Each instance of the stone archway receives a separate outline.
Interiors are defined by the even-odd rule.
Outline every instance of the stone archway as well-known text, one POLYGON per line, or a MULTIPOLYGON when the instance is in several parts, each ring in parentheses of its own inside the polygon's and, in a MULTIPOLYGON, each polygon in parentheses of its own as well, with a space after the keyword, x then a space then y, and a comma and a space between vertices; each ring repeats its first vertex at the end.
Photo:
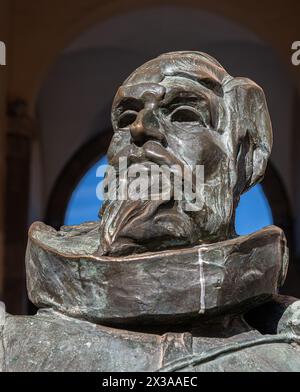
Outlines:
MULTIPOLYGON (((133 10, 149 8, 162 5, 171 5, 188 7, 208 11, 242 25, 259 36, 262 40, 270 44, 284 60, 294 77, 296 83, 300 88, 300 72, 291 65, 290 59, 292 42, 297 39, 297 32, 299 9, 299 3, 294 2, 288 7, 284 7, 284 16, 280 3, 275 3, 270 0, 262 1, 259 5, 250 2, 243 6, 238 0, 224 3, 217 0, 208 1, 203 0, 146 0, 142 2, 135 0, 121 0, 96 2, 92 0, 78 1, 69 8, 67 0, 62 0, 59 4, 42 2, 38 3, 31 1, 17 4, 14 19, 15 29, 12 40, 12 48, 14 60, 14 67, 9 88, 10 96, 20 96, 28 101, 33 112, 39 89, 49 69, 64 49, 77 37, 83 32, 96 23, 101 23, 117 15, 125 14, 133 10), (66 12, 62 12, 65 8, 66 12)), ((211 26, 213 30, 217 26, 211 26)))
POLYGON ((45 219, 45 223, 57 229, 64 224, 64 219, 65 213, 69 200, 74 189, 82 177, 91 166, 97 162, 102 155, 105 155, 112 135, 112 129, 105 130, 107 131, 102 132, 83 145, 73 156, 65 166, 57 180, 52 190, 46 210, 45 219))

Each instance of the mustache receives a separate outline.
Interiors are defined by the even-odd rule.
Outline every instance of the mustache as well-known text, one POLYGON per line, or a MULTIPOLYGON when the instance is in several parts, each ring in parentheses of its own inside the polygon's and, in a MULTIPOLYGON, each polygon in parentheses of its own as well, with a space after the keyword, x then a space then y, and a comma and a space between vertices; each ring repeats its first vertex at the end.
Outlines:
POLYGON ((160 144, 159 142, 150 140, 145 143, 142 147, 140 147, 134 144, 130 144, 122 149, 111 159, 110 164, 118 171, 119 158, 127 158, 128 165, 136 163, 152 162, 158 165, 168 165, 166 166, 179 165, 183 171, 185 163, 183 162, 174 155, 160 144))
MULTIPOLYGON (((141 147, 134 144, 130 144, 119 151, 110 161, 110 165, 114 167, 118 176, 119 172, 119 158, 126 158, 127 160, 128 167, 133 164, 140 164, 148 162, 149 163, 153 163, 159 165, 171 166, 176 165, 180 167, 183 174, 188 167, 190 171, 190 166, 184 161, 178 158, 172 153, 164 147, 157 141, 149 140, 141 147)), ((192 189, 195 193, 196 189, 196 178, 195 173, 191 170, 191 176, 192 189)))

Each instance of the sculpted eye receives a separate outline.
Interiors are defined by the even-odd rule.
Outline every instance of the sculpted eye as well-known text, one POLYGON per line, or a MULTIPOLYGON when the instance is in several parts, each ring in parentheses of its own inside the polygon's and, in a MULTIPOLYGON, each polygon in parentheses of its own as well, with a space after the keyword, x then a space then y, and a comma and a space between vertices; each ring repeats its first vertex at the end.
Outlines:
POLYGON ((205 124, 202 118, 200 113, 195 109, 187 106, 181 106, 173 111, 171 114, 171 121, 173 122, 198 123, 204 126, 205 124))
POLYGON ((121 128, 125 128, 132 124, 136 119, 137 115, 137 112, 133 110, 128 110, 126 111, 120 115, 118 122, 118 127, 121 128))

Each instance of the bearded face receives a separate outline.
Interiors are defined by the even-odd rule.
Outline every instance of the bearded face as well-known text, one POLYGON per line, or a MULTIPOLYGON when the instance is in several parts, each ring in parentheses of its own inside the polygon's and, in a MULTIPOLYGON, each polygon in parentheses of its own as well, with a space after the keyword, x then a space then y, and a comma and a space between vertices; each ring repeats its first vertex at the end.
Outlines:
MULTIPOLYGON (((189 246, 223 240, 234 236, 234 213, 241 194, 262 178, 272 143, 271 126, 263 92, 257 85, 248 79, 231 77, 216 60, 207 55, 197 52, 176 52, 163 55, 143 65, 134 72, 119 89, 115 97, 112 109, 112 123, 115 132, 108 152, 109 162, 116 170, 119 180, 122 175, 119 168, 120 159, 126 159, 128 169, 137 164, 149 173, 154 164, 168 169, 175 166, 182 170, 190 173, 188 180, 198 201, 197 208, 186 208, 189 203, 184 192, 181 200, 175 197, 176 173, 170 176, 170 197, 166 200, 161 198, 114 200, 107 200, 102 210, 102 219, 100 227, 101 245, 99 252, 103 255, 121 255, 189 246), (197 184, 197 167, 202 167, 204 171, 203 184, 197 184)), ((118 180, 115 187, 120 188, 118 180)))

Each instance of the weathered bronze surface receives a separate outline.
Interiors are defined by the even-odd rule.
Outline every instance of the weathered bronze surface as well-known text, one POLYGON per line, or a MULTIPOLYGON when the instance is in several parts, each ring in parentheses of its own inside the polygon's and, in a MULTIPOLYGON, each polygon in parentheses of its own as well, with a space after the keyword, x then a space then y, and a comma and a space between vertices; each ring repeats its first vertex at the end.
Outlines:
POLYGON ((100 254, 111 255, 118 255, 144 252, 148 250, 156 250, 210 243, 235 237, 234 222, 234 214, 240 195, 260 180, 263 175, 271 149, 272 139, 271 125, 263 91, 253 82, 248 79, 231 77, 216 60, 203 53, 175 52, 160 56, 137 69, 120 87, 114 99, 112 110, 112 122, 115 133, 108 151, 110 165, 117 166, 119 156, 126 157, 130 163, 140 162, 146 165, 150 163, 185 166, 204 165, 205 175, 204 203, 200 211, 186 212, 183 207, 186 200, 173 202, 167 201, 114 201, 106 204, 102 212, 100 254))
POLYGON ((280 227, 270 226, 246 236, 237 236, 234 229, 235 210, 241 194, 262 179, 271 150, 272 140, 271 125, 263 90, 249 79, 231 77, 214 58, 199 52, 175 52, 162 55, 138 68, 118 90, 112 108, 112 123, 115 131, 108 153, 110 163, 121 178, 117 160, 126 157, 130 165, 141 164, 147 172, 153 164, 184 167, 204 166, 204 189, 195 188, 194 171, 189 179, 202 202, 200 209, 187 209, 190 199, 175 200, 175 177, 171 184, 171 200, 107 200, 103 205, 100 221, 62 227, 60 232, 38 221, 30 228, 26 259, 28 293, 31 301, 40 309, 35 316, 13 316, 6 313, 4 306, 0 306, 0 370, 5 371, 257 371, 300 371, 300 301, 294 298, 278 296, 278 290, 284 281, 288 263, 288 251, 284 235, 280 227))

